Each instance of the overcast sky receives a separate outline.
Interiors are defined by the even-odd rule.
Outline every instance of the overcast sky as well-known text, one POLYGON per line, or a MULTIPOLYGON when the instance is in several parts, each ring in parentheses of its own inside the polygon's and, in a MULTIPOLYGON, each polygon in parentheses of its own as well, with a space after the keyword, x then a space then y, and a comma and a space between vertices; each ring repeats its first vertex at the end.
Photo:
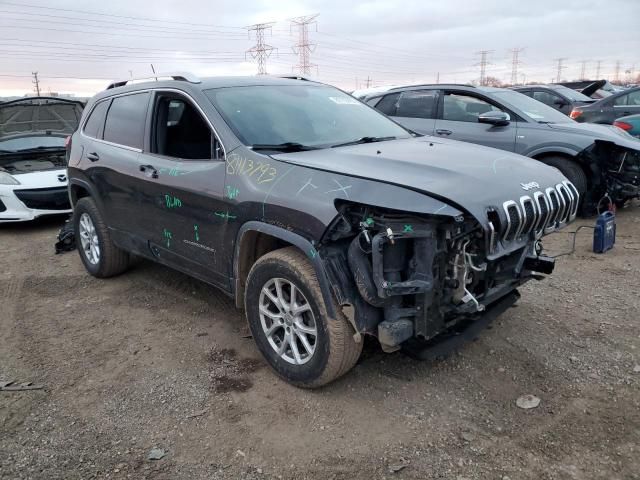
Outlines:
POLYGON ((88 96, 104 88, 108 80, 150 74, 152 62, 157 71, 190 71, 198 75, 252 75, 258 71, 254 61, 244 53, 256 43, 244 27, 258 22, 276 22, 265 40, 275 48, 267 62, 268 74, 290 74, 298 59, 291 49, 298 39, 297 30, 291 28, 289 18, 318 13, 317 23, 309 28, 309 40, 316 45, 311 57, 314 77, 349 90, 365 86, 368 77, 370 86, 436 81, 438 74, 440 82, 470 82, 479 78, 478 50, 490 50, 487 74, 508 82, 511 77, 511 48, 525 48, 520 54, 519 80, 549 82, 557 75, 557 58, 565 58, 562 79, 579 79, 584 60, 587 78, 596 78, 597 61, 601 61, 600 78, 613 78, 616 62, 620 60, 620 76, 640 70, 640 0, 539 0, 535 2, 496 0, 392 1, 218 0, 111 0, 107 2, 95 0, 0 0, 0 95, 20 95, 33 91, 31 73, 38 70, 42 92, 71 92, 88 96))

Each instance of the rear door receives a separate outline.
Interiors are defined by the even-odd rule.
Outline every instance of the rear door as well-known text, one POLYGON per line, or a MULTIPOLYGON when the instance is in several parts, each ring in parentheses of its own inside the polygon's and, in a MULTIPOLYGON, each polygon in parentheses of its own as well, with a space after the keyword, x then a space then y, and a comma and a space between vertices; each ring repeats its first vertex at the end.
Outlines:
POLYGON ((97 189, 105 209, 104 214, 110 228, 115 230, 116 238, 120 238, 119 233, 129 236, 135 236, 142 217, 138 205, 141 194, 139 181, 138 160, 143 145, 144 133, 150 96, 150 92, 135 92, 111 98, 95 105, 82 133, 91 140, 86 143, 82 155, 88 166, 86 174, 97 189), (106 118, 101 125, 101 114, 106 110, 106 118))
POLYGON ((389 116, 402 125, 411 130, 424 135, 432 135, 435 123, 435 116, 437 109, 439 91, 434 89, 422 89, 391 93, 386 95, 377 103, 375 108, 389 116))
POLYGON ((614 117, 612 121, 623 116, 631 115, 640 113, 640 90, 636 90, 621 96, 614 99, 613 103, 614 117))
POLYGON ((446 90, 444 92, 435 126, 435 135, 447 138, 484 145, 510 151, 514 150, 517 130, 516 123, 510 113, 512 119, 511 123, 505 126, 497 126, 479 123, 478 118, 480 114, 490 111, 505 111, 492 101, 486 97, 464 91, 446 90))
POLYGON ((137 172, 144 196, 139 200, 143 219, 141 226, 153 254, 161 261, 193 275, 229 288, 228 281, 232 274, 226 270, 231 263, 222 258, 222 244, 229 217, 228 206, 225 200, 225 166, 222 146, 207 119, 191 98, 177 91, 155 91, 153 98, 146 146, 138 158, 137 172))

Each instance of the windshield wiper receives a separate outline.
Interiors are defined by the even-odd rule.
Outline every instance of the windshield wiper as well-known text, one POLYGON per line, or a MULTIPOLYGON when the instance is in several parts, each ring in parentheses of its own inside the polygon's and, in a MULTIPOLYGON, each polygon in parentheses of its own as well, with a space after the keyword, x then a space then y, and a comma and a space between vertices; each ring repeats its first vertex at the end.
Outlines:
POLYGON ((320 148, 301 144, 294 142, 284 142, 286 143, 274 144, 255 144, 251 146, 254 151, 268 150, 284 152, 296 152, 314 150, 320 148))
POLYGON ((398 137, 393 136, 383 137, 365 136, 353 141, 332 145, 331 149, 332 148, 353 145, 371 143, 393 140, 398 137))

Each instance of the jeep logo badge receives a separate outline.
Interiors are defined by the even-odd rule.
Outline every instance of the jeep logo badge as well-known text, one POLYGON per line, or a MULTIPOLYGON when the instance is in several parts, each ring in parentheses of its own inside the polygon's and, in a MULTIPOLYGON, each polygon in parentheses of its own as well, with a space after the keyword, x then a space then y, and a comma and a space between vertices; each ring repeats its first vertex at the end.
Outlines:
POLYGON ((532 189, 536 189, 540 187, 538 183, 536 182, 530 182, 528 183, 522 183, 520 184, 522 188, 526 191, 528 191, 532 189))
POLYGON ((67 176, 64 174, 61 174, 57 175, 57 177, 60 182, 65 182, 67 180, 67 176))

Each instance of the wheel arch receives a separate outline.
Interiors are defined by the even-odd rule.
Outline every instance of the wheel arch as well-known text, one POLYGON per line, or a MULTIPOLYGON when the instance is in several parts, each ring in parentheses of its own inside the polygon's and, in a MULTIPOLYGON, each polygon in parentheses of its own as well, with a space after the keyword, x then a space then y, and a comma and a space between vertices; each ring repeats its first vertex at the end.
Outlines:
POLYGON ((236 237, 233 264, 233 279, 235 303, 238 308, 242 308, 244 301, 244 295, 248 274, 252 266, 258 258, 271 251, 288 246, 297 247, 308 259, 314 268, 328 314, 332 317, 336 315, 329 282, 322 261, 318 252, 310 241, 298 234, 277 226, 258 221, 249 221, 240 228, 236 237))
POLYGON ((102 214, 104 212, 103 203, 95 188, 90 183, 83 179, 77 178, 69 178, 68 192, 72 208, 74 208, 79 199, 85 197, 91 197, 102 214))
POLYGON ((593 172, 591 168, 581 159, 579 154, 570 150, 564 149, 552 149, 543 151, 532 156, 531 157, 544 163, 544 159, 553 157, 565 159, 574 163, 583 170, 587 178, 588 186, 591 185, 593 172))

